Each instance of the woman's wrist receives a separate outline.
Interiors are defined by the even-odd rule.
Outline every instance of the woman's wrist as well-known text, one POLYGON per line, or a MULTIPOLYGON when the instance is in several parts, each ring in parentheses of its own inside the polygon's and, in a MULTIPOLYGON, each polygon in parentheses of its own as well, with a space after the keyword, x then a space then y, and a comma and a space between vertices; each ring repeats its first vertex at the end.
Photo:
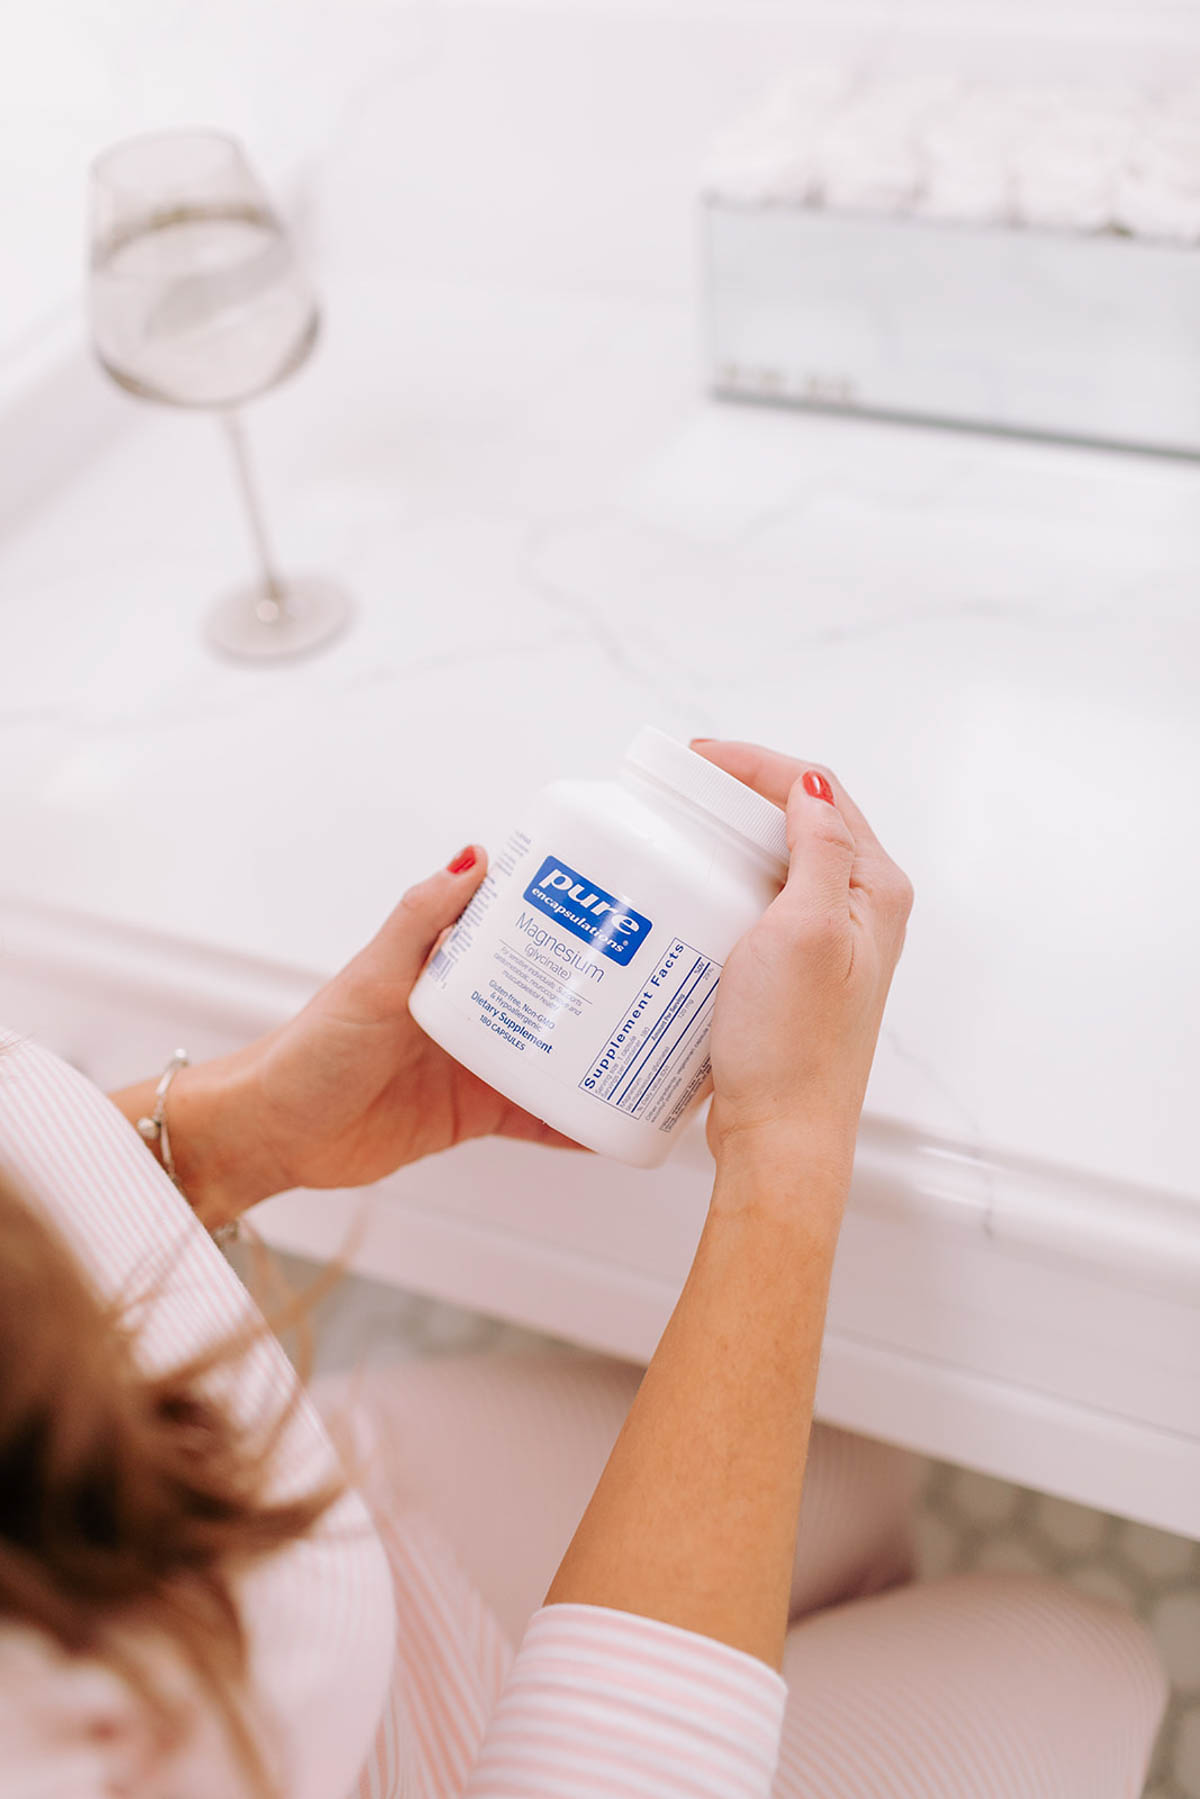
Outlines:
POLYGON ((838 1131, 823 1132, 792 1126, 775 1126, 725 1134, 715 1147, 716 1175, 709 1211, 720 1216, 751 1212, 836 1239, 848 1194, 853 1163, 854 1142, 838 1131))
POLYGON ((178 1184, 204 1226, 212 1231, 240 1216, 248 1208, 290 1184, 264 1136, 255 1046, 181 1071, 172 1084, 168 1105, 172 1150, 178 1184))

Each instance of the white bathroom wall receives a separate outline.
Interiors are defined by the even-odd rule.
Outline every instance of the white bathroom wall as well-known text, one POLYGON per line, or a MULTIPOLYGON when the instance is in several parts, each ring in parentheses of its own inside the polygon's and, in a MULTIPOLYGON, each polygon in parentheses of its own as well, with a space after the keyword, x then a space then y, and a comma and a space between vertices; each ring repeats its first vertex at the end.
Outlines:
POLYGON ((394 0, 238 0, 205 0, 203 7, 179 0, 43 0, 21 6, 15 0, 5 11, 3 52, 0 63, 0 361, 70 302, 80 283, 84 251, 86 171, 91 156, 107 142, 131 132, 192 123, 217 123, 247 136, 270 173, 276 174, 320 143, 363 65, 373 54, 387 56, 417 6, 394 0))

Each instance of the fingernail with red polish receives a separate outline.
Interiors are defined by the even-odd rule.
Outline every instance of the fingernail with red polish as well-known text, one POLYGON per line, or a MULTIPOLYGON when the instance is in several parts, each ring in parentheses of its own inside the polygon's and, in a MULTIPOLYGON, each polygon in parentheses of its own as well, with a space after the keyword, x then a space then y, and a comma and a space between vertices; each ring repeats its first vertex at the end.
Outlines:
POLYGON ((460 854, 447 865, 447 871, 453 874, 461 874, 471 869, 476 864, 476 855, 473 847, 467 846, 460 854))
POLYGON ((835 803, 833 793, 828 781, 819 771, 810 769, 802 776, 802 783, 805 790, 810 796, 821 799, 831 805, 835 803))

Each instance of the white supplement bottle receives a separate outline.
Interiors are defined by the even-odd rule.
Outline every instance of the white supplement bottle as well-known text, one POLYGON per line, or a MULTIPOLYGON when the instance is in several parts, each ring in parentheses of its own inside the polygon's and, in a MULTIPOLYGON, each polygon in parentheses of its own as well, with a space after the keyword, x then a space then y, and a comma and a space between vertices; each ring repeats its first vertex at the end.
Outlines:
POLYGON ((649 1168, 662 1162, 711 1087, 708 1039, 717 987, 727 954, 781 889, 789 865, 784 813, 748 787, 655 728, 636 735, 614 779, 556 781, 535 795, 464 913, 424 970, 410 997, 411 1016, 449 1054, 501 1093, 576 1142, 630 1164, 649 1168))

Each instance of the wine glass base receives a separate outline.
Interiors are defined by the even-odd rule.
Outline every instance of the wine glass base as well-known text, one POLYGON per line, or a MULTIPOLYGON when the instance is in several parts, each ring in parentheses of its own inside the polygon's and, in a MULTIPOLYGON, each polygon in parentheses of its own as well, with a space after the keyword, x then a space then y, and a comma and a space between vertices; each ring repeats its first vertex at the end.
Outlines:
POLYGON ((348 595, 331 580, 318 576, 300 576, 283 581, 280 600, 274 599, 259 582, 243 586, 223 597, 209 615, 205 629, 209 643, 224 655, 240 660, 263 661, 290 658, 314 652, 340 634, 348 625, 354 608, 348 595))

